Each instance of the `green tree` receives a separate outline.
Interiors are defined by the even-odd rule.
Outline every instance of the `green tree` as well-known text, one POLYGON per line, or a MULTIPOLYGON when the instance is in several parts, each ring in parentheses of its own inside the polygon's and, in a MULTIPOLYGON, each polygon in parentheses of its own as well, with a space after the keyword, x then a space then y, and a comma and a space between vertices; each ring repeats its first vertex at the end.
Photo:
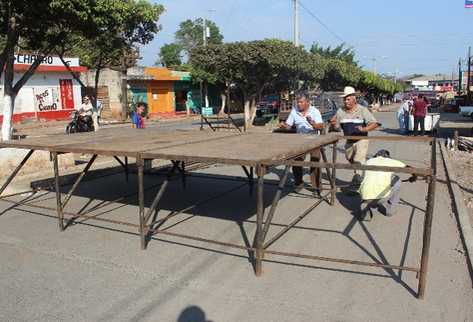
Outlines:
POLYGON ((46 55, 52 52, 63 43, 69 33, 80 32, 88 37, 92 36, 94 31, 99 31, 94 24, 90 22, 91 8, 88 0, 37 0, 33 1, 23 0, 2 0, 0 4, 0 34, 4 39, 0 48, 0 76, 4 76, 4 93, 3 98, 4 102, 2 132, 2 139, 7 140, 11 138, 12 128, 12 120, 16 96, 23 86, 34 73, 46 55), (14 82, 14 54, 17 47, 36 55, 36 58, 27 71, 19 77, 18 81, 14 82))
POLYGON ((189 61, 193 78, 197 81, 204 81, 214 84, 234 84, 242 94, 245 108, 245 123, 246 127, 250 126, 254 119, 256 111, 256 101, 261 98, 264 91, 270 89, 282 90, 293 87, 300 82, 308 84, 322 77, 323 72, 319 57, 308 53, 302 48, 295 47, 291 42, 273 39, 266 39, 257 41, 228 43, 221 45, 212 45, 208 47, 197 47, 191 53, 189 61))
POLYGON ((169 44, 166 44, 161 47, 160 50, 158 59, 156 63, 166 67, 178 66, 182 65, 182 59, 181 54, 182 48, 180 45, 173 43, 169 44))
POLYGON ((344 86, 356 86, 359 82, 361 75, 361 69, 354 65, 339 59, 330 58, 325 60, 325 70, 324 75, 320 82, 320 86, 324 91, 333 90, 338 90, 343 89, 344 86))
MULTIPOLYGON (((94 96, 97 97, 97 91, 102 69, 108 67, 118 70, 122 73, 122 97, 122 116, 125 117, 127 103, 126 74, 127 68, 135 66, 139 56, 138 46, 150 42, 161 28, 157 22, 164 9, 161 5, 152 4, 144 0, 105 0, 101 3, 97 2, 96 14, 94 18, 102 31, 93 37, 87 37, 79 33, 73 33, 68 36, 67 46, 63 47, 60 53, 61 58, 67 52, 79 57, 83 65, 95 71, 94 84, 94 96)), ((76 74, 75 79, 80 81, 76 74)), ((93 104, 97 104, 94 99, 93 104)))
MULTIPOLYGON (((203 24, 204 22, 202 18, 199 18, 192 21, 189 19, 184 21, 180 23, 179 28, 175 34, 176 44, 180 45, 183 50, 188 54, 189 54, 191 50, 199 46, 203 46, 203 24)), ((206 25, 210 31, 210 37, 208 37, 207 42, 209 45, 214 44, 214 45, 222 43, 224 38, 220 31, 218 27, 214 22, 210 20, 206 20, 206 25)))
POLYGON ((314 54, 317 54, 324 58, 329 59, 337 59, 353 65, 357 65, 357 62, 355 60, 355 52, 353 48, 345 48, 346 44, 344 43, 341 44, 332 49, 331 46, 325 48, 315 42, 311 47, 310 52, 314 54))

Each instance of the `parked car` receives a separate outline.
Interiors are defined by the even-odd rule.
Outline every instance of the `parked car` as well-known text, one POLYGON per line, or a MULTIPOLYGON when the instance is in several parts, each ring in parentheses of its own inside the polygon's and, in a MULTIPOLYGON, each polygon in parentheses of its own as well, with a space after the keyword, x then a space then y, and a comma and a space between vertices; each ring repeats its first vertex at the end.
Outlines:
MULTIPOLYGON (((338 107, 334 100, 330 97, 324 94, 319 96, 315 96, 311 98, 311 104, 319 110, 322 116, 324 123, 329 121, 337 111, 338 107)), ((290 110, 286 110, 288 111, 283 111, 279 112, 278 117, 280 121, 285 121, 289 115, 290 110)))
POLYGON ((459 114, 463 116, 467 116, 472 118, 473 120, 473 106, 460 106, 460 109, 459 114))
POLYGON ((266 95, 263 99, 263 100, 257 103, 256 112, 256 117, 258 118, 274 116, 278 114, 280 105, 280 99, 278 95, 266 95))

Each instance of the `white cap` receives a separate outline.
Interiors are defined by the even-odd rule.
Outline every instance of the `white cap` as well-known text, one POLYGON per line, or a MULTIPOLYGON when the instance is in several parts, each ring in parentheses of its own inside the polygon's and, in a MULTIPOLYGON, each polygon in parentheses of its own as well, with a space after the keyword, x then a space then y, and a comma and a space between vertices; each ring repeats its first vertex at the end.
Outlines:
POLYGON ((344 89, 344 94, 339 96, 344 98, 351 95, 355 95, 356 94, 356 90, 352 87, 350 86, 346 86, 344 89))

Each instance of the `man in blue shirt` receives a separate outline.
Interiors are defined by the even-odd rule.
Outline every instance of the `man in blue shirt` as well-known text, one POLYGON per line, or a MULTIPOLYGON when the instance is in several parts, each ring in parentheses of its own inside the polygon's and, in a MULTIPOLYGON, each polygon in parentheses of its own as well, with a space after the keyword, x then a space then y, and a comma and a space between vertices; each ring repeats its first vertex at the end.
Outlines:
MULTIPOLYGON (((280 126, 281 128, 290 129, 295 127, 297 133, 302 134, 318 134, 318 132, 324 128, 322 117, 318 109, 310 105, 310 100, 309 96, 305 94, 302 94, 297 96, 297 106, 293 108, 285 122, 281 122, 280 126)), ((293 167, 293 172, 296 191, 300 191, 303 187, 303 171, 302 167, 293 167)), ((315 190, 319 192, 320 186, 320 168, 310 168, 311 178, 311 183, 315 190)), ((319 162, 320 158, 320 150, 311 152, 311 161, 319 162)), ((304 160, 306 157, 302 157, 297 160, 304 160)))
POLYGON ((131 119, 132 123, 132 127, 135 128, 139 129, 143 129, 145 128, 143 115, 145 108, 145 104, 141 102, 138 102, 136 106, 136 111, 132 112, 131 119))

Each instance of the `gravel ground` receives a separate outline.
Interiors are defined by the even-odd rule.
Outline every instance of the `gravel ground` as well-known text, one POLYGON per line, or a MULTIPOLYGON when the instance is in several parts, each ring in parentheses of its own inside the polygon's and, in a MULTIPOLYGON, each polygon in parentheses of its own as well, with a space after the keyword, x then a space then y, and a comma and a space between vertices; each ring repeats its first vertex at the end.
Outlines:
POLYGON ((473 222, 473 153, 469 153, 460 151, 450 151, 450 157, 454 164, 456 176, 460 187, 464 193, 464 200, 467 207, 469 209, 471 222, 473 222))

